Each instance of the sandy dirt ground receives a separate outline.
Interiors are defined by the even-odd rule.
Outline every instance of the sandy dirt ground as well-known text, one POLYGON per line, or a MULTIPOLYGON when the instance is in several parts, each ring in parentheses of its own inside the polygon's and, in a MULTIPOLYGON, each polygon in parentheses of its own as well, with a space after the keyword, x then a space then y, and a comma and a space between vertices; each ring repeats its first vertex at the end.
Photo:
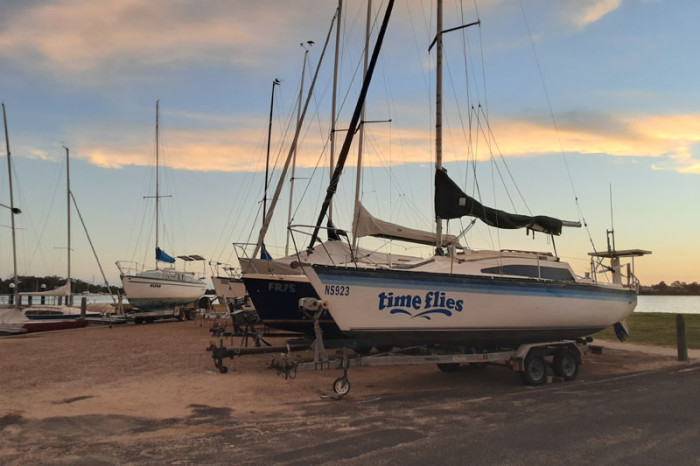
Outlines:
MULTIPOLYGON (((435 390, 469 390, 470 386, 487 386, 489 390, 510 390, 521 384, 518 375, 506 368, 489 368, 489 374, 472 383, 469 374, 457 375, 439 372, 434 365, 352 368, 350 374, 352 390, 344 400, 338 401, 323 396, 342 371, 300 372, 295 379, 287 380, 268 367, 271 355, 250 355, 225 362, 230 371, 223 375, 216 369, 207 346, 219 340, 210 336, 211 321, 193 321, 100 327, 0 338, 0 463, 16 464, 54 462, 116 463, 146 460, 158 462, 159 457, 119 457, 119 448, 151 441, 177 442, 196 437, 205 437, 220 429, 220 422, 230 418, 242 422, 262 416, 283 416, 313 403, 343 403, 347 400, 375 399, 386 394, 430 393, 435 390), (112 456, 90 457, 71 445, 82 443, 84 438, 110 443, 112 456)), ((601 355, 587 355, 578 380, 589 380, 614 374, 627 374, 679 364, 674 357, 606 349, 601 355)), ((224 338, 224 345, 239 345, 239 339, 224 338)), ((269 337, 270 343, 281 344, 285 338, 269 337)))

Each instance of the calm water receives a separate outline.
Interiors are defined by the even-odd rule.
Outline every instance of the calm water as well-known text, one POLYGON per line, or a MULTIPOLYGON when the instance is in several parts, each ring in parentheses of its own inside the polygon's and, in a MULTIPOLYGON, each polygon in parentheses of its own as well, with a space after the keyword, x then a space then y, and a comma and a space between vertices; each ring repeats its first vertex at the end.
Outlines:
POLYGON ((680 314, 700 314, 700 296, 650 296, 647 295, 638 297, 638 304, 634 312, 658 312, 680 314))

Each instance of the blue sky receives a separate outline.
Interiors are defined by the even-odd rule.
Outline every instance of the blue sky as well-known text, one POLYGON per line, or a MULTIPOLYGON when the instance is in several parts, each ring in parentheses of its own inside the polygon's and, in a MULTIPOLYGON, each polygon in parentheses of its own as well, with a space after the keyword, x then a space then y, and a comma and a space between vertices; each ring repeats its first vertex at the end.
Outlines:
MULTIPOLYGON (((6 104, 19 208, 20 274, 65 274, 65 146, 71 149, 71 187, 109 280, 118 284, 117 259, 151 263, 153 204, 143 198, 153 194, 155 100, 161 101, 161 154, 167 167, 162 170, 163 203, 164 247, 175 255, 196 253, 213 260, 235 262, 232 242, 254 241, 260 219, 267 123, 272 79, 283 80, 276 90, 272 151, 276 166, 287 155, 304 51, 298 44, 313 39, 306 76, 307 89, 335 8, 334 1, 209 1, 191 2, 116 0, 0 1, 0 100, 6 104)), ((482 26, 446 36, 445 121, 445 159, 451 175, 471 193, 475 186, 464 160, 474 158, 483 202, 500 208, 580 220, 575 195, 589 229, 567 230, 556 241, 557 251, 580 273, 587 271, 592 239, 598 249, 605 249, 605 230, 611 228, 610 191, 618 248, 644 248, 655 253, 637 262, 637 275, 646 283, 699 280, 700 122, 697 57, 699 4, 693 1, 629 0, 541 0, 464 2, 462 19, 458 2, 445 0, 445 28, 480 19, 482 26), (478 121, 493 133, 471 153, 465 142, 469 104, 484 110, 478 121), (506 165, 518 185, 499 181, 506 165), (518 189, 528 204, 518 201, 518 189)), ((431 229, 433 137, 433 56, 426 50, 434 35, 434 1, 398 1, 367 102, 367 119, 392 122, 367 124, 366 164, 362 193, 364 203, 377 216, 415 227, 431 229)), ((294 223, 312 223, 327 181, 328 155, 332 43, 321 70, 300 145, 294 223)), ((346 1, 342 32, 338 128, 347 126, 359 87, 366 2, 346 1)), ((524 232, 495 232, 477 224, 465 238, 472 248, 553 249, 546 237, 528 238, 524 232)), ((98 282, 99 272, 76 216, 73 212, 73 276, 98 282)), ((338 226, 350 226, 355 168, 352 160, 342 181, 336 209, 338 226)), ((272 253, 284 253, 288 192, 286 186, 267 241, 272 253)), ((11 276, 9 213, 0 209, 0 276, 11 276)), ((4 136, 0 164, 0 203, 9 204, 4 136)), ((429 253, 393 244, 396 252, 429 253)), ((385 3, 374 0, 374 18, 383 11, 385 3)), ((459 222, 450 222, 450 231, 459 232, 459 222)))

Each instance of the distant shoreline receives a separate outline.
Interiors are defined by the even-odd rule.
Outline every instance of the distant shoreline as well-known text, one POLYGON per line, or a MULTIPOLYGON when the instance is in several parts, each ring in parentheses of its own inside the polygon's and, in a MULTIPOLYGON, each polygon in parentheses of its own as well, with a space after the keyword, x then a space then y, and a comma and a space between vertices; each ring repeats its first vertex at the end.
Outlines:
POLYGON ((700 285, 698 282, 688 283, 678 281, 674 281, 669 285, 662 281, 657 284, 649 286, 641 286, 639 294, 644 295, 678 296, 700 296, 700 285))

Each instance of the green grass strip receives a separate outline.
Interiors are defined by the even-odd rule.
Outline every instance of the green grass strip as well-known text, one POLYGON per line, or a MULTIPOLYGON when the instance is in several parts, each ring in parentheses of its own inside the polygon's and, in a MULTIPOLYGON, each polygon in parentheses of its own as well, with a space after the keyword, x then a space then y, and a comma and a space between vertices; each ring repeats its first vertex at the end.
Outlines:
MULTIPOLYGON (((633 313, 627 320, 630 330, 630 335, 627 341, 635 343, 668 346, 676 346, 676 314, 664 313, 633 313)), ((686 329, 686 335, 688 348, 700 349, 700 314, 684 314, 686 329)), ((613 329, 611 327, 593 335, 593 339, 597 338, 611 340, 617 340, 613 329)))

